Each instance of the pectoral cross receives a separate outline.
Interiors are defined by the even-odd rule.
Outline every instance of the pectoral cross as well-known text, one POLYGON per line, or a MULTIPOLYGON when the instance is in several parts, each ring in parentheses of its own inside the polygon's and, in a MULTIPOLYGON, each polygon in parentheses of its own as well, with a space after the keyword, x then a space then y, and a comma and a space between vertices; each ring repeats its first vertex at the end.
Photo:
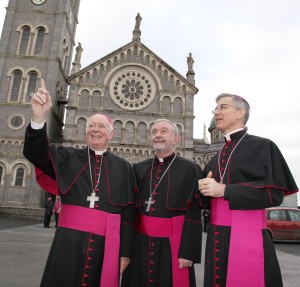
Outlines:
POLYGON ((98 201, 99 201, 99 197, 98 195, 97 197, 95 192, 92 192, 90 196, 87 197, 87 201, 90 201, 90 205, 89 208, 94 208, 95 202, 98 201))
POLYGON ((149 212, 150 210, 151 203, 152 204, 156 203, 154 202, 156 201, 152 200, 152 196, 150 196, 148 200, 149 201, 145 201, 145 204, 147 204, 146 212, 149 212))

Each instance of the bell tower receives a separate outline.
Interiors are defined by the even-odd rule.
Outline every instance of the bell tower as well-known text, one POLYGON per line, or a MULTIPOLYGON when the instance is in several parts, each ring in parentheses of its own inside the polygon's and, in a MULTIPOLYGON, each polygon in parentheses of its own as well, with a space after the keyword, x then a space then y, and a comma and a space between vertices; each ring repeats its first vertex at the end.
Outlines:
POLYGON ((70 74, 72 55, 75 44, 75 36, 78 19, 80 0, 9 0, 6 9, 6 13, 0 43, 0 104, 1 108, 0 119, 1 123, 0 136, 0 206, 6 203, 26 206, 39 203, 40 192, 34 192, 37 188, 34 176, 33 168, 24 158, 22 153, 25 129, 31 118, 30 99, 40 83, 40 79, 43 78, 52 98, 53 105, 52 112, 47 121, 49 138, 52 143, 59 143, 62 138, 62 131, 68 87, 67 79, 70 74))

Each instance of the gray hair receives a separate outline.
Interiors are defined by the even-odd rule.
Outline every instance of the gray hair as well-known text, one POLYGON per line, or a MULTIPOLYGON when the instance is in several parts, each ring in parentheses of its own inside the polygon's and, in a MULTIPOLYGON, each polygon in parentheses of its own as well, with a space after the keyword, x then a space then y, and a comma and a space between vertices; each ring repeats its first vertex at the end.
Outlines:
POLYGON ((87 133, 88 126, 91 119, 93 117, 97 115, 100 115, 105 117, 108 121, 109 125, 108 124, 109 132, 110 132, 114 130, 112 121, 110 117, 105 114, 102 114, 98 113, 100 114, 95 114, 91 116, 87 119, 86 126, 86 131, 87 133))
POLYGON ((159 119, 155 120, 152 126, 151 130, 152 130, 154 125, 159 122, 165 122, 171 125, 174 131, 175 135, 179 135, 179 131, 177 126, 174 123, 167 119, 159 119))
POLYGON ((244 109, 246 112, 244 118, 244 124, 246 124, 249 118, 250 112, 250 106, 248 102, 243 98, 237 95, 226 93, 222 93, 216 97, 216 102, 218 102, 221 98, 228 97, 232 99, 236 108, 240 109, 244 109))

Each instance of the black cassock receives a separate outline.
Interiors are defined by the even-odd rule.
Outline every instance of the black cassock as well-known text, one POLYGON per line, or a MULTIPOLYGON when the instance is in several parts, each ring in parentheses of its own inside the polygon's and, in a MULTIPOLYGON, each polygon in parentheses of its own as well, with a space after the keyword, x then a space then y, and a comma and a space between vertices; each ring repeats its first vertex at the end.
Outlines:
MULTIPOLYGON (((42 279, 41 286, 45 287, 88 286, 99 287, 105 246, 105 237, 93 233, 57 226, 52 246, 48 258, 42 279)), ((47 146, 46 124, 42 130, 34 130, 29 126, 26 131, 24 149, 24 155, 29 160, 40 170, 55 180, 62 203, 62 215, 65 206, 84 208, 89 209, 90 202, 86 198, 91 195, 92 189, 87 148, 81 149, 47 146)), ((101 169, 100 182, 96 190, 96 194, 100 198, 95 204, 94 211, 100 210, 110 214, 121 214, 120 239, 120 256, 131 257, 134 216, 134 176, 132 167, 129 163, 108 151, 101 155, 95 155, 95 152, 90 150, 91 171, 94 187, 101 169)), ((81 214, 76 214, 79 219, 81 214)))
MULTIPOLYGON (((248 211, 249 221, 242 222, 242 227, 234 233, 241 238, 239 243, 245 250, 252 239, 250 239, 251 233, 248 233, 250 238, 242 238, 243 229, 252 224, 251 219, 251 213, 264 212, 265 208, 276 206, 281 204, 285 195, 288 195, 299 191, 289 169, 281 153, 276 145, 270 140, 247 134, 245 136, 246 131, 242 130, 231 135, 231 141, 226 141, 220 152, 216 154, 204 170, 204 178, 211 170, 216 181, 220 183, 220 173, 224 176, 223 181, 226 185, 224 199, 211 199, 211 207, 214 202, 222 200, 224 204, 228 206, 228 212, 233 214, 240 211, 248 211)), ((234 225, 229 226, 211 223, 209 227, 206 246, 205 265, 205 287, 225 287, 227 278, 228 261, 233 247, 230 244, 233 234, 232 228, 234 225)), ((262 258, 262 269, 264 269, 264 287, 282 287, 282 282, 281 273, 272 240, 266 229, 262 227, 259 231, 262 238, 261 243, 262 256, 256 260, 257 266, 262 258)), ((247 271, 243 273, 238 268, 233 272, 233 276, 240 276, 247 280, 252 279, 256 274, 247 271)), ((244 255, 241 254, 236 262, 240 261, 243 265, 244 255)), ((214 215, 211 208, 211 221, 214 215)), ((218 214, 221 221, 222 221, 222 214, 218 214)), ((250 287, 258 286, 257 284, 250 287)))
MULTIPOLYGON (((161 218, 172 218, 183 215, 184 220, 178 258, 188 259, 198 264, 201 260, 201 245, 202 239, 201 210, 197 202, 196 194, 198 194, 197 187, 197 183, 201 176, 201 169, 193 162, 177 156, 171 165, 175 153, 170 156, 165 158, 161 163, 157 157, 142 162, 134 165, 134 170, 138 187, 136 199, 138 214, 143 216, 161 218), (144 202, 148 201, 150 193, 150 180, 152 176, 152 191, 156 188, 153 197, 154 203, 152 204, 149 212, 145 211, 148 205, 144 202), (170 164, 170 168, 165 172, 170 164)), ((169 287, 173 286, 172 271, 171 263, 172 257, 169 238, 164 238, 146 235, 136 231, 135 243, 135 247, 132 260, 128 267, 123 274, 122 285, 124 287, 134 286, 169 287)), ((196 286, 195 279, 194 265, 189 271, 189 275, 190 286, 196 286)))

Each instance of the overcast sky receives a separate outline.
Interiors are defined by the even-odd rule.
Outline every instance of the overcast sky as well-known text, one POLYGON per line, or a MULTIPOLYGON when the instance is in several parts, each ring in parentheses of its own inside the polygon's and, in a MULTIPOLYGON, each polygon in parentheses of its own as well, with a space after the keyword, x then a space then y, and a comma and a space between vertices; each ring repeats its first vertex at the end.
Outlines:
MULTIPOLYGON (((76 43, 80 41, 84 50, 81 60, 82 68, 110 53, 131 41, 137 13, 141 15, 141 41, 149 48, 178 72, 185 77, 187 70, 186 58, 191 51, 195 61, 194 65, 196 85, 199 91, 195 97, 195 121, 194 138, 203 138, 203 124, 208 128, 212 117, 211 111, 215 105, 215 97, 222 92, 227 92, 237 94, 247 99, 251 107, 250 119, 247 125, 249 133, 272 139, 282 151, 299 187, 300 183, 300 134, 299 130, 300 90, 300 0, 191 0, 187 1, 177 0, 81 0, 79 22, 77 29, 76 43)), ((7 0, 0 2, 0 23, 2 28, 7 0)))

